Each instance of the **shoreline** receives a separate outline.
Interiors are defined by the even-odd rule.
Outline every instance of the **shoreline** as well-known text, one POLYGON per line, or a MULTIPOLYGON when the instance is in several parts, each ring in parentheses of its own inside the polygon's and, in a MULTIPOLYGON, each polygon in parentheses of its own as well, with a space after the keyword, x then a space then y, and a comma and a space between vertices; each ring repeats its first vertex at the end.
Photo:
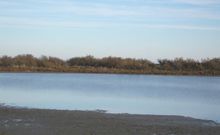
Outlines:
POLYGON ((42 109, 33 109, 4 106, 1 105, 0 110, 0 135, 41 135, 51 135, 58 134, 67 135, 74 134, 79 135, 83 134, 90 135, 131 135, 135 134, 142 135, 151 135, 155 134, 160 135, 169 135, 173 134, 178 135, 184 135, 188 134, 197 135, 220 135, 220 124, 210 120, 193 119, 195 118, 188 117, 169 115, 148 115, 126 114, 119 114, 105 113, 104 110, 87 111, 73 110, 64 110, 42 109))
POLYGON ((109 115, 119 115, 136 116, 147 116, 164 117, 177 117, 184 118, 188 119, 187 118, 196 120, 201 121, 207 121, 215 123, 215 124, 220 126, 220 123, 216 120, 207 119, 192 117, 193 116, 176 115, 169 115, 157 114, 153 114, 135 113, 117 112, 119 113, 110 112, 107 110, 100 109, 88 110, 72 109, 63 109, 47 108, 38 108, 30 107, 20 106, 12 105, 8 105, 4 103, 0 103, 0 109, 7 109, 24 110, 33 110, 50 111, 58 111, 63 112, 61 111, 74 112, 84 112, 99 113, 109 115))
POLYGON ((144 75, 161 76, 186 76, 203 77, 220 77, 220 74, 215 75, 209 74, 180 74, 182 73, 177 74, 173 73, 174 74, 160 73, 121 73, 105 72, 71 72, 55 71, 1 71, 1 68, 0 70, 0 74, 3 73, 27 73, 25 74, 31 73, 36 74, 34 73, 38 74, 36 73, 43 74, 99 74, 103 75, 101 74, 112 75, 144 75))
POLYGON ((108 110, 100 109, 88 110, 72 109, 64 109, 48 108, 41 108, 27 107, 23 106, 11 105, 4 103, 0 103, 0 109, 12 109, 23 110, 21 109, 28 110, 40 110, 45 111, 43 110, 48 111, 66 111, 73 112, 77 111, 82 112, 87 112, 100 113, 112 115, 128 115, 133 116, 131 115, 138 116, 156 116, 173 117, 177 117, 188 118, 196 120, 207 121, 211 121, 215 123, 215 124, 220 126, 220 123, 216 120, 207 119, 192 117, 192 116, 176 115, 171 115, 155 114, 138 113, 132 113, 120 112, 122 113, 118 112, 119 113, 109 112, 108 110))

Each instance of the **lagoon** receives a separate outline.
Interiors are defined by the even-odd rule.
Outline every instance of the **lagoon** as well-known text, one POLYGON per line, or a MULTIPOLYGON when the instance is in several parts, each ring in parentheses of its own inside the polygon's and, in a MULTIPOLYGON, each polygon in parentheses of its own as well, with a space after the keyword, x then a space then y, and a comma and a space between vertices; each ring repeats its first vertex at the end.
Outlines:
POLYGON ((63 74, 49 73, 0 73, 0 103, 4 103, 8 105, 21 107, 51 109, 72 110, 95 110, 97 109, 106 110, 110 113, 150 114, 159 115, 179 115, 204 119, 208 119, 220 122, 220 77, 187 76, 171 76, 149 75, 127 75, 105 74, 71 74, 67 73, 63 74))

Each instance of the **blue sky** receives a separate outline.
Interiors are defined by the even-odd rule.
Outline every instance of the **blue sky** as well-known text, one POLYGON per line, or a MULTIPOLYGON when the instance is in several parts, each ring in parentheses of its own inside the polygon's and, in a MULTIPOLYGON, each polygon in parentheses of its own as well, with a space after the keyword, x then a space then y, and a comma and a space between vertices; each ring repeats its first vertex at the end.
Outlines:
POLYGON ((0 55, 13 55, 30 53, 36 56, 49 55, 63 58, 65 59, 76 56, 94 55, 96 57, 113 56, 142 58, 146 58, 155 61, 160 58, 167 58, 171 59, 175 57, 179 57, 199 59, 206 58, 220 57, 220 0, 130 0, 0 0, 0 55))

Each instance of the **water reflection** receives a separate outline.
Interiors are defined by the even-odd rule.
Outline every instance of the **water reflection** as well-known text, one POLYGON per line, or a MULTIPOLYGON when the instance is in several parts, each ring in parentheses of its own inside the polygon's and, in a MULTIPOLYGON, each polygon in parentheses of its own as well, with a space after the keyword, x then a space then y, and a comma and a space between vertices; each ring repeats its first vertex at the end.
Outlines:
POLYGON ((109 110, 109 112, 120 113, 156 114, 177 115, 191 116, 198 118, 217 120, 220 121, 219 115, 220 113, 220 108, 218 104, 220 103, 220 77, 200 77, 168 76, 156 76, 134 75, 116 75, 94 74, 17 74, 5 73, 0 75, 0 102, 8 104, 28 107, 39 108, 64 109, 92 110, 99 109, 109 110))

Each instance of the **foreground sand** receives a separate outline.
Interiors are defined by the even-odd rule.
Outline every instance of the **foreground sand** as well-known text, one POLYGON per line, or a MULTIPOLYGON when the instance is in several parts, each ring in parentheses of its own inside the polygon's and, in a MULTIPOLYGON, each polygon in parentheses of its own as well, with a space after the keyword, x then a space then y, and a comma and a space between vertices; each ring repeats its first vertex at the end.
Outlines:
POLYGON ((176 116, 166 116, 144 115, 115 114, 109 114, 100 112, 90 111, 65 111, 51 110, 29 109, 23 109, 4 107, 0 107, 0 135, 220 135, 220 126, 216 123, 212 121, 195 119, 186 117, 176 116))

